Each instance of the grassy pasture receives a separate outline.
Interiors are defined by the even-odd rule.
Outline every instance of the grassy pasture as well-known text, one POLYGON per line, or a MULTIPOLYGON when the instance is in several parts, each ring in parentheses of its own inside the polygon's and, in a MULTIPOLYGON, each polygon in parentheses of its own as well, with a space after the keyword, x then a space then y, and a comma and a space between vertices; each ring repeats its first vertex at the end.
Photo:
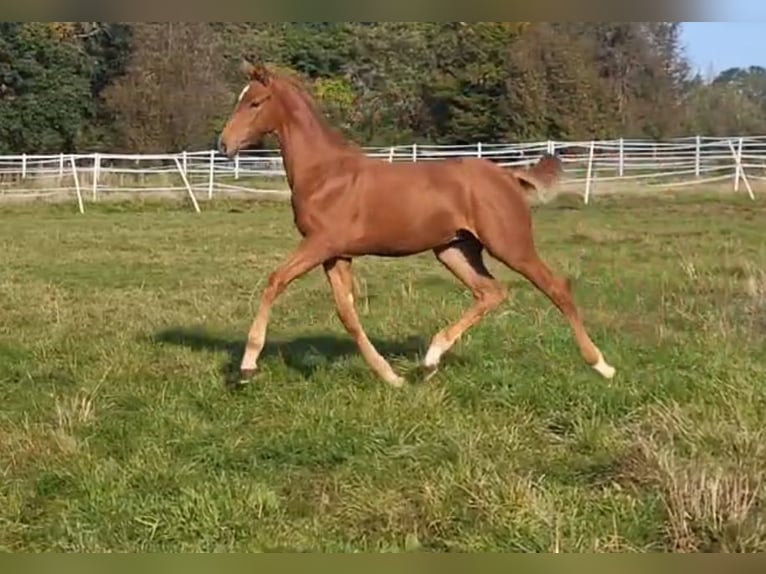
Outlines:
POLYGON ((766 200, 686 191, 675 196, 603 197, 587 208, 565 196, 534 210, 540 252, 555 269, 573 277, 576 296, 592 335, 619 372, 613 382, 602 381, 581 362, 565 322, 546 299, 520 278, 492 261, 491 268, 511 286, 512 300, 474 329, 450 352, 438 377, 425 385, 416 368, 432 335, 470 305, 470 295, 428 255, 401 260, 356 261, 361 319, 375 343, 412 382, 396 392, 374 378, 342 329, 321 271, 293 283, 274 309, 259 379, 235 392, 224 384, 235 368, 267 274, 297 244, 287 203, 215 200, 196 215, 183 201, 89 203, 81 216, 72 204, 15 204, 0 208, 0 550, 127 551, 638 551, 766 551, 766 200))

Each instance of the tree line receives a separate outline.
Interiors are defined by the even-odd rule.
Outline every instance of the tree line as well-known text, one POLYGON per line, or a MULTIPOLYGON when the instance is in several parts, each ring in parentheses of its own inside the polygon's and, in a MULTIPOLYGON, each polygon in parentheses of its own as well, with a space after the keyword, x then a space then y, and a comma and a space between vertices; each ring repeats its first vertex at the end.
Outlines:
POLYGON ((547 23, 499 22, 120 23, 88 22, 0 23, 0 153, 95 151, 160 152, 211 148, 245 81, 237 68, 242 54, 251 54, 271 64, 301 74, 334 124, 363 145, 379 145, 417 142, 438 144, 530 140, 634 137, 661 138, 690 135, 742 135, 766 133, 766 70, 759 67, 727 70, 712 79, 693 74, 680 41, 680 22, 547 23))

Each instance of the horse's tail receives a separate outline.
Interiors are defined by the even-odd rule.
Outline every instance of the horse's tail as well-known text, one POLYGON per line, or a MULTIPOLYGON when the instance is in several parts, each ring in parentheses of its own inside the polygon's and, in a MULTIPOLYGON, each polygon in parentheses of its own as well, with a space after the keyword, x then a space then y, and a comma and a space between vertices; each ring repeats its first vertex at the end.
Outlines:
POLYGON ((533 189, 539 191, 543 191, 551 188, 560 180, 563 172, 563 162, 557 157, 550 154, 545 154, 533 167, 524 169, 514 168, 509 169, 510 174, 517 178, 526 189, 533 189))

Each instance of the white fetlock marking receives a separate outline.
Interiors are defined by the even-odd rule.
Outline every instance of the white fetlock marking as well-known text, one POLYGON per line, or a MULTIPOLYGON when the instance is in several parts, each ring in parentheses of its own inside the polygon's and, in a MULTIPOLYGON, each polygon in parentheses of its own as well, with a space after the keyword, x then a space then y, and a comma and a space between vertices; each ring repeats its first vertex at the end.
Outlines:
POLYGON ((610 380, 614 377, 616 373, 616 369, 607 363, 601 354, 598 361, 593 367, 595 370, 606 379, 610 380))
POLYGON ((245 353, 240 368, 243 370, 255 370, 257 367, 257 357, 259 353, 255 353, 255 352, 248 349, 245 353))
POLYGON ((424 365, 428 368, 436 368, 439 364, 441 357, 444 353, 444 349, 440 345, 436 344, 432 344, 428 350, 424 361, 424 365))

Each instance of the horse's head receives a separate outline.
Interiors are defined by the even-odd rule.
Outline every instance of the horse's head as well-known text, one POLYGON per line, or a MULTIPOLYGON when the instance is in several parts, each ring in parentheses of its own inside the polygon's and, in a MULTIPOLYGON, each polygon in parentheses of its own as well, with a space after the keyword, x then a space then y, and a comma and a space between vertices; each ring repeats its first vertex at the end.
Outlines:
POLYGON ((248 84, 243 88, 233 112, 221 134, 219 141, 219 150, 230 158, 234 157, 239 151, 259 142, 264 135, 272 133, 278 128, 280 109, 279 104, 273 96, 273 82, 270 72, 262 64, 254 65, 245 59, 242 68, 249 80, 248 84))

